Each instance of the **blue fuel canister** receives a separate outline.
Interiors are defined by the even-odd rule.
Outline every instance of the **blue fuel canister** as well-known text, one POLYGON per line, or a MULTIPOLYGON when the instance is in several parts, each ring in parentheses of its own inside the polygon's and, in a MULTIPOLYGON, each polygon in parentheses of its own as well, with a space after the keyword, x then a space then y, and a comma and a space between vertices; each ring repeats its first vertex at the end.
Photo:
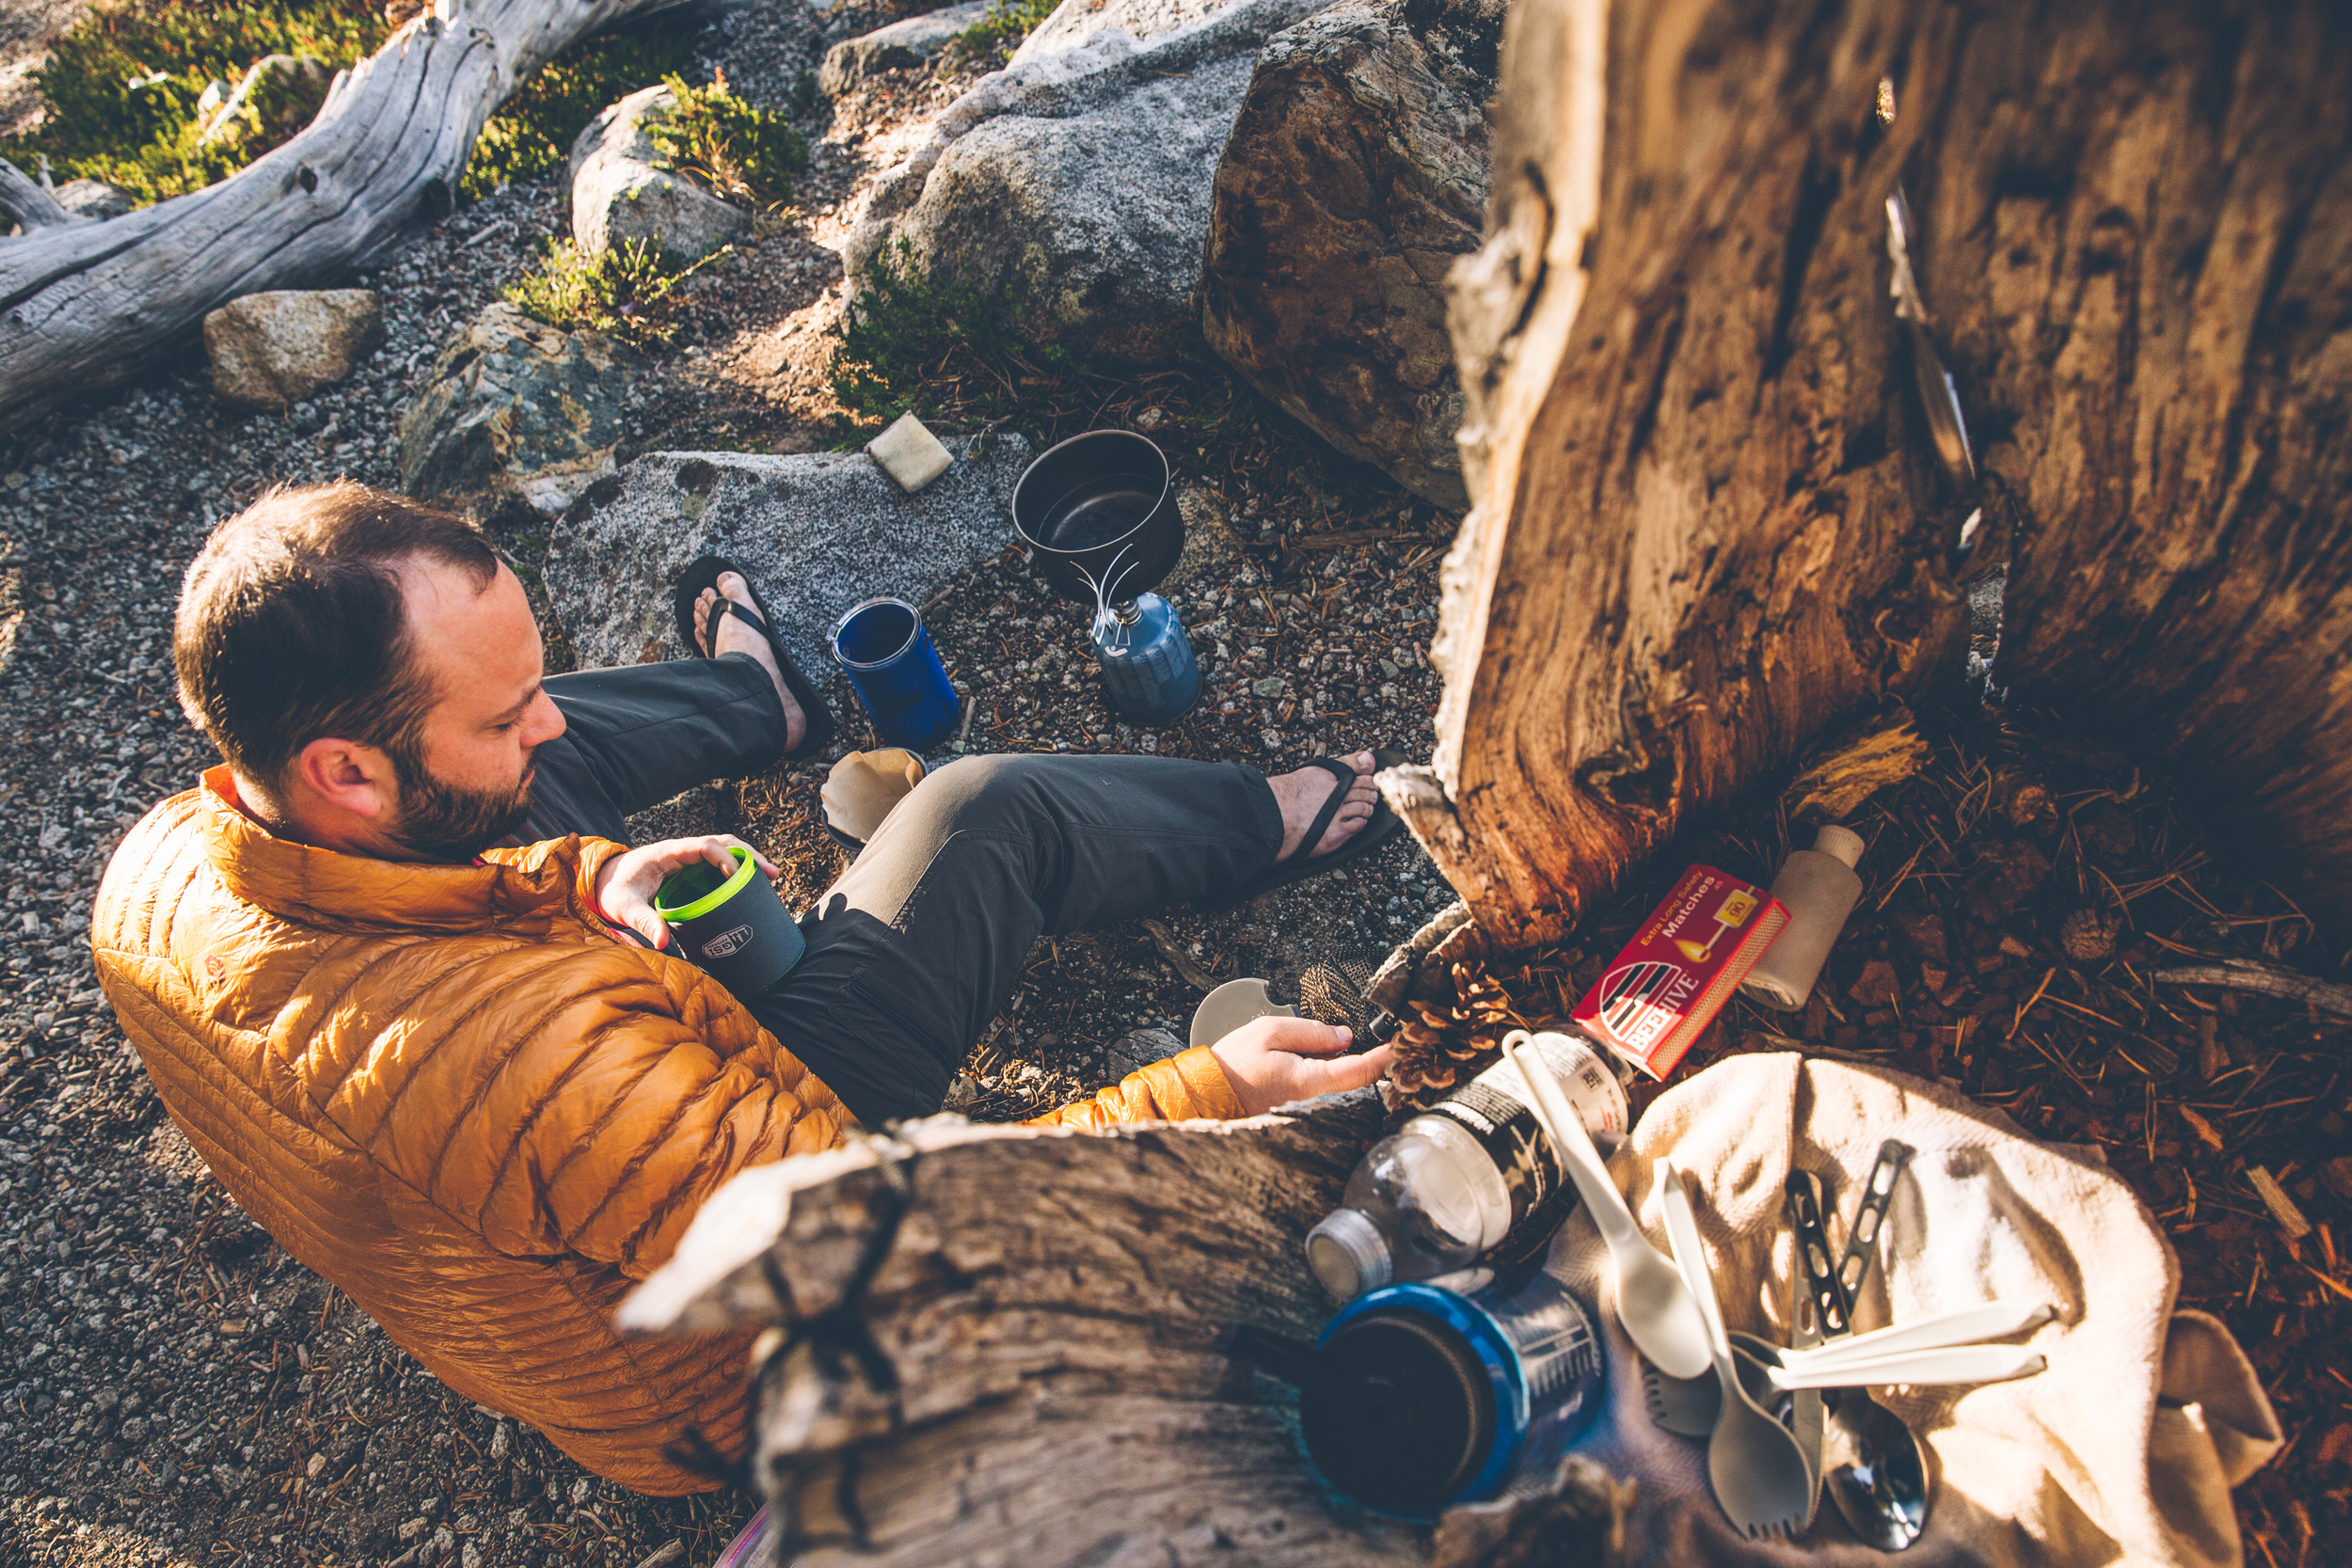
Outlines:
POLYGON ((1141 726, 1172 722, 1189 711, 1199 698, 1199 670, 1184 628, 1173 607, 1163 596, 1148 592, 1128 602, 1099 606, 1092 626, 1092 638, 1111 706, 1122 719, 1141 726))

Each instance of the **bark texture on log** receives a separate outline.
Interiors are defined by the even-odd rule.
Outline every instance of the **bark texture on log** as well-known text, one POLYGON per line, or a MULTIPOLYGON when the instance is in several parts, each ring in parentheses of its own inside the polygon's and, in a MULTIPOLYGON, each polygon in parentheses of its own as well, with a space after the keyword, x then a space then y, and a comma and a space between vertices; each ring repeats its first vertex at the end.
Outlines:
POLYGON ((2285 887, 2297 878, 2311 911, 2352 935, 2352 9, 2317 0, 2274 5, 2173 1, 1978 15, 1931 12, 1898 84, 1904 96, 1894 137, 1926 241, 1922 281, 1978 431, 1979 461, 2019 531, 1994 676, 2018 700, 2062 710, 2166 769, 2248 834, 2285 887))
POLYGON ((441 0, 436 9, 398 30, 377 54, 337 79, 310 127, 225 182, 102 223, 45 227, 0 245, 0 430, 38 416, 62 398, 122 384, 227 301, 251 293, 318 286, 417 224, 434 221, 453 210, 455 181, 485 121, 523 77, 571 44, 618 18, 678 4, 681 0, 441 0))
POLYGON ((1331 1204, 1383 1118, 1376 1096, 1366 1090, 1244 1123, 1143 1126, 1087 1136, 938 1122, 838 1151, 747 1172, 707 1204, 674 1260, 623 1307, 624 1325, 660 1332, 757 1322, 802 1325, 798 1343, 768 1346, 756 1384, 754 1466, 803 1552, 796 1564, 1013 1562, 1035 1568, 1116 1563, 1287 1565, 1297 1568, 1424 1561, 1427 1532, 1382 1524, 1327 1497, 1296 1449, 1292 1395, 1229 1354, 1232 1331, 1243 1324, 1311 1340, 1330 1310, 1305 1267, 1298 1238, 1331 1204), (889 1238, 857 1307, 836 1313, 869 1241, 889 1238))
POLYGON ((1555 938, 1680 821, 1789 762, 1810 737, 1889 696, 1912 696, 1954 667, 1963 620, 1944 555, 1969 504, 1939 468, 1888 304, 1883 202, 1899 179, 1920 223, 1911 254, 1970 419, 1988 506, 2018 528, 2000 677, 2027 696, 2082 712, 2255 801, 2344 888, 2352 885, 2352 535, 2343 528, 2352 457, 2328 438, 2346 422, 2352 285, 2352 55, 2344 18, 2315 0, 2274 6, 2119 0, 2071 8, 1861 0, 1797 10, 1706 0, 1526 0, 1510 14, 1486 245, 1457 270, 1454 307, 1473 512, 1450 560, 1436 659, 1448 677, 1434 768, 1442 801, 1411 800, 1416 831, 1502 945, 1555 938), (1900 111, 1889 128, 1871 112, 1884 77, 1900 111))
POLYGON ((1883 201, 1897 162, 1866 135, 1877 78, 1908 29, 1893 4, 1776 11, 1727 4, 1528 0, 1510 14, 1486 246, 1458 270, 1454 325, 1468 407, 1464 436, 1474 511, 1450 562, 1438 656, 1448 680, 1435 768, 1470 851, 1439 863, 1502 946, 1557 938, 1680 821, 1787 762, 1818 729, 1889 694, 1916 691, 1958 657, 1962 605, 1941 563, 1944 524, 1927 456, 1906 439, 1903 372, 1885 300, 1883 201))

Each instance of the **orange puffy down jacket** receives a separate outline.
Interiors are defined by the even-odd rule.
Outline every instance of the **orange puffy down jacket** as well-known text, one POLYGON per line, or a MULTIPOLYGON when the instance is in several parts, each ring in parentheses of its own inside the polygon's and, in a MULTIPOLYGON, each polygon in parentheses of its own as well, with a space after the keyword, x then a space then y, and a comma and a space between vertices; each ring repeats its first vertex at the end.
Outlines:
MULTIPOLYGON (((459 1395, 530 1422, 585 1467, 639 1491, 670 1496, 712 1484, 663 1456, 692 1426, 724 1448, 739 1436, 748 1336, 625 1340, 610 1323, 617 1300, 668 1258, 704 1199, 742 1167, 834 1146, 850 1117, 832 1093, 715 982, 686 961, 614 942, 593 913, 594 877, 618 845, 578 838, 491 852, 480 866, 398 865, 277 839, 239 812, 224 768, 164 802, 131 832, 111 861, 95 903, 92 938, 100 981, 173 1117, 229 1193, 293 1255, 340 1288, 459 1395)), ((1061 1126, 1240 1115, 1239 1101, 1212 1056, 1195 1049, 1043 1119, 1061 1126)))

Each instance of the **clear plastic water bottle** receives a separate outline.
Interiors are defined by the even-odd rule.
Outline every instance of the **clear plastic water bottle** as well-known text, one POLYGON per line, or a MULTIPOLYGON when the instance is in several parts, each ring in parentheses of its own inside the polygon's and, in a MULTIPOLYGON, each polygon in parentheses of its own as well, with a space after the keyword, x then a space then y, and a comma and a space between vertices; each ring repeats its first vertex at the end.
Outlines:
POLYGON ((1199 670, 1184 628, 1173 607, 1157 594, 1146 593, 1128 602, 1100 606, 1092 625, 1092 638, 1111 706, 1126 721, 1142 725, 1165 724, 1184 716, 1196 703, 1200 689, 1199 670))
MULTIPOLYGON (((1529 1104, 1516 1069, 1504 1059, 1370 1149, 1351 1178, 1342 1205, 1311 1230, 1306 1246, 1311 1271, 1335 1300, 1344 1302, 1380 1286, 1449 1275, 1499 1249, 1526 1254, 1556 1229, 1573 1205, 1575 1192, 1529 1104)), ((1521 1053, 1548 1065, 1595 1137, 1626 1132, 1630 1114, 1623 1087, 1603 1053, 1584 1038, 1546 1032, 1533 1037, 1521 1053)))

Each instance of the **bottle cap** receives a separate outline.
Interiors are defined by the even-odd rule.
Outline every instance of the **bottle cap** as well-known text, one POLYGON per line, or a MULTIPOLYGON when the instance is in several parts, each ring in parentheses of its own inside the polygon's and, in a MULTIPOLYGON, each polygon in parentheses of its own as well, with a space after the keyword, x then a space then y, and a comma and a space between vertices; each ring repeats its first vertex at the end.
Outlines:
POLYGON ((1855 866, 1866 846, 1862 837, 1848 828, 1833 824, 1820 828, 1813 847, 1818 851, 1830 855, 1851 868, 1855 866))
POLYGON ((1318 1347, 1300 1397, 1301 1433, 1310 1457, 1332 1486, 1384 1513, 1424 1519, 1459 1496, 1488 1465, 1500 1434, 1495 1374, 1461 1332, 1428 1312, 1384 1306, 1344 1323, 1318 1347))
POLYGON ((1393 1269, 1386 1237, 1371 1219, 1357 1210, 1343 1208, 1331 1212, 1310 1232, 1306 1246, 1311 1271, 1335 1300, 1344 1302, 1389 1283, 1393 1269))

